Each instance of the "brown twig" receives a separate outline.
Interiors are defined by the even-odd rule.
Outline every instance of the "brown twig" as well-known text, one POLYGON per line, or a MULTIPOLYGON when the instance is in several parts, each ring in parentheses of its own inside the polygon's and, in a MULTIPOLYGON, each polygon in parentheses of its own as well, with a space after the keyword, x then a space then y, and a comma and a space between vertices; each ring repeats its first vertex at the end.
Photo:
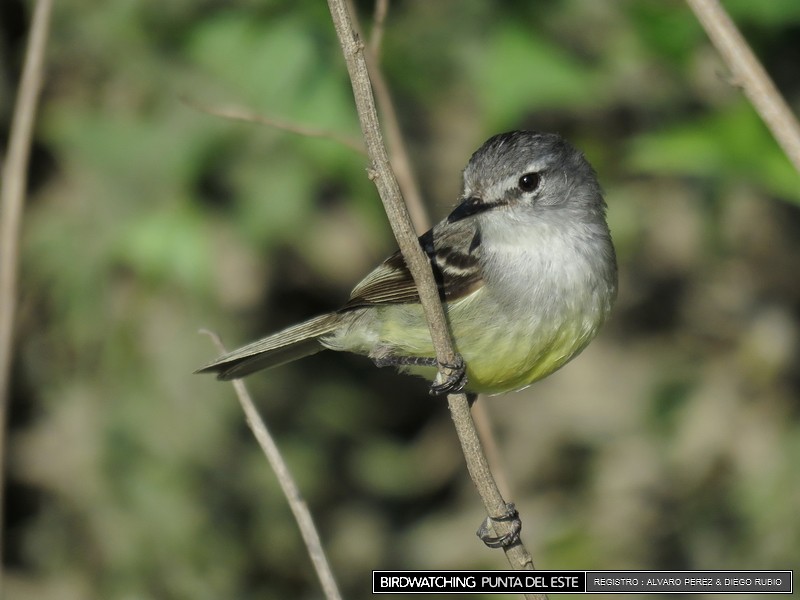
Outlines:
POLYGON ((735 25, 718 0, 687 0, 688 3, 746 95, 796 169, 800 172, 800 125, 789 107, 735 25))
MULTIPOLYGON (((380 40, 388 10, 388 0, 377 0, 373 18, 372 36, 368 48, 367 64, 376 100, 382 119, 383 130, 385 131, 391 163, 416 230, 419 234, 430 228, 430 220, 415 176, 389 88, 380 66, 379 57, 380 40)), ((477 402, 472 405, 472 415, 476 425, 492 470, 500 488, 508 493, 510 488, 498 447, 492 428, 490 416, 485 403, 477 402)), ((362 35, 352 0, 347 0, 347 5, 353 19, 353 28, 357 35, 362 35)))
MULTIPOLYGON (((392 158, 391 163, 395 172, 413 222, 417 231, 421 233, 427 229, 426 224, 428 220, 424 202, 418 185, 414 176, 410 156, 403 141, 398 117, 392 101, 388 86, 380 69, 371 70, 373 89, 381 110, 389 151, 392 158)), ((369 63, 376 63, 377 59, 370 57, 369 63)))
MULTIPOLYGON (((379 126, 363 45, 356 33, 345 0, 327 0, 350 77, 359 119, 371 162, 370 175, 377 188, 402 254, 416 284, 429 327, 438 362, 443 365, 455 364, 456 357, 430 265, 419 244, 394 174, 391 169, 379 126)), ((506 513, 506 504, 498 490, 490 471, 471 417, 469 405, 465 394, 455 394, 448 397, 448 402, 472 479, 480 494, 489 515, 500 516, 506 513)), ((504 549, 513 569, 533 569, 531 557, 520 541, 504 549)), ((498 523, 493 526, 501 536, 510 530, 510 524, 498 523)), ((529 596, 537 599, 544 596, 529 596)))
MULTIPOLYGON (((242 380, 232 380, 239 401, 246 416, 246 421, 277 477, 280 486, 298 525, 309 555, 325 594, 327 600, 342 600, 339 590, 321 543, 320 538, 307 505, 303 499, 298 487, 274 440, 260 416, 242 380)), ((221 353, 225 353, 225 348, 216 334, 206 329, 199 332, 209 335, 221 353)))
MULTIPOLYGON (((409 154, 406 148, 397 115, 388 85, 379 66, 379 60, 372 50, 377 44, 372 43, 369 48, 364 48, 364 53, 375 99, 380 111, 392 168, 416 231, 420 234, 429 229, 429 222, 423 198, 415 177, 409 154)), ((357 18, 353 17, 352 24, 356 36, 363 37, 357 18)), ((356 14, 351 0, 347 0, 347 9, 352 16, 356 14)), ((376 19, 380 10, 376 5, 376 19)))
POLYGON ((181 101, 187 105, 199 111, 223 118, 254 123, 303 136, 330 140, 340 144, 362 155, 367 155, 364 147, 360 140, 350 136, 331 131, 264 116, 249 110, 238 107, 209 107, 196 102, 186 97, 181 97, 181 101))
POLYGON ((431 327, 431 335, 437 350, 437 358, 441 364, 456 364, 457 359, 450 340, 443 309, 439 300, 438 293, 428 261, 418 242, 384 146, 364 54, 364 46, 353 30, 352 22, 344 0, 327 0, 350 76, 358 115, 371 163, 368 174, 377 187, 391 226, 407 265, 419 289, 422 306, 431 327))
MULTIPOLYGON (((381 46, 383 38, 385 20, 388 13, 389 4, 389 0, 376 0, 373 17, 371 34, 369 46, 369 51, 376 60, 379 59, 381 46)), ((351 14, 356 15, 351 9, 351 14)))
MULTIPOLYGON (((27 171, 36 112, 43 79, 44 59, 53 0, 38 0, 34 11, 22 75, 12 123, 0 194, 0 278, 0 472, 5 468, 5 432, 7 415, 17 291, 19 241, 27 178, 27 171)), ((4 539, 1 534, 3 529, 2 517, 4 504, 2 493, 0 489, 0 540, 4 539)), ((2 554, 0 545, 0 565, 2 565, 2 554)))
POLYGON ((485 401, 478 400, 471 405, 472 416, 486 455, 489 466, 497 483, 497 487, 504 496, 511 497, 512 487, 506 471, 501 451, 494 431, 490 412, 485 401))

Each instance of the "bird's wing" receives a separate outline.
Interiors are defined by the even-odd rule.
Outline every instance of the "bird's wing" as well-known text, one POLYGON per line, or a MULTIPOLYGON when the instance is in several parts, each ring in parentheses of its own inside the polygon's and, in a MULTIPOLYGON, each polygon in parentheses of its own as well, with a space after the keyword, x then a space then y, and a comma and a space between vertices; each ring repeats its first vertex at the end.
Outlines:
MULTIPOLYGON (((419 238, 419 242, 431 262, 433 273, 439 289, 440 296, 443 301, 453 301, 468 295, 482 286, 483 282, 480 266, 480 234, 473 219, 450 223, 445 220, 419 238)), ((384 304, 413 303, 420 301, 417 289, 409 270, 399 250, 369 274, 356 286, 343 310, 360 307, 384 304)))

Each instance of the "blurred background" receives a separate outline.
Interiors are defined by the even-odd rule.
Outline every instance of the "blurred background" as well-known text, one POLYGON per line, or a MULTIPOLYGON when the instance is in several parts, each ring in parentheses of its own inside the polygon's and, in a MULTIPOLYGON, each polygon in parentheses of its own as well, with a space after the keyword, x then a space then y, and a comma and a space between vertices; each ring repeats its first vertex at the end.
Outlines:
MULTIPOLYGON (((73 1, 56 3, 23 232, 20 300, 11 405, 4 548, 8 598, 45 600, 171 598, 318 598, 322 596, 286 502, 244 421, 231 386, 191 372, 217 354, 201 327, 218 331, 229 348, 342 304, 361 275, 396 248, 362 156, 336 143, 211 116, 187 105, 240 106, 271 117, 359 136, 351 92, 325 3, 282 0, 73 1)), ((604 186, 620 267, 620 296, 611 321, 583 354, 552 377, 522 392, 487 399, 513 499, 524 517, 523 540, 543 569, 788 569, 800 564, 800 342, 800 179, 735 85, 685 3, 657 0, 407 1, 390 6, 381 57, 432 220, 443 218, 457 201, 461 170, 472 152, 494 132, 524 128, 560 132, 587 153, 604 186)), ((345 598, 369 596, 371 569, 508 568, 502 553, 485 549, 473 534, 485 514, 466 472, 445 402, 428 397, 426 382, 378 369, 363 358, 327 352, 247 380, 313 511, 345 598)), ((724 2, 796 112, 800 107, 800 4, 793 0, 724 2)), ((0 6, 0 126, 7 137, 32 2, 7 0, 0 6)), ((367 33, 374 4, 358 2, 367 33)))

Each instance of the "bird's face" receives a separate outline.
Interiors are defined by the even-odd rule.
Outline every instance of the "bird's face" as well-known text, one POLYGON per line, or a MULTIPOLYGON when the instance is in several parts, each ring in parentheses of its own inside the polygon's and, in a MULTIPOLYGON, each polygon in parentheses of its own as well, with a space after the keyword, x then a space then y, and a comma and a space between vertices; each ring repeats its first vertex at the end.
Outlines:
POLYGON ((594 171, 581 153, 557 135, 517 131, 493 136, 473 154, 465 170, 462 202, 450 217, 451 222, 475 215, 483 215, 488 218, 491 213, 504 213, 524 220, 560 208, 602 213, 604 205, 594 171))

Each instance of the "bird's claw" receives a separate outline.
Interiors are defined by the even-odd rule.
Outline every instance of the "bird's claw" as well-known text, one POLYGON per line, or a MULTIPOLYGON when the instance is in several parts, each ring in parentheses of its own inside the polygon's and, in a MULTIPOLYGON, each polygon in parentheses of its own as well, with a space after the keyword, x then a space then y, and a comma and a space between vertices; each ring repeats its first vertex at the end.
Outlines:
POLYGON ((429 391, 430 395, 438 396, 461 392, 467 384, 466 366, 462 357, 457 354, 455 364, 439 363, 440 372, 436 379, 431 385, 429 391), (443 371, 446 375, 442 375, 443 371))
POLYGON ((506 503, 506 513, 498 517, 487 516, 475 534, 490 548, 505 548, 514 544, 519 540, 522 524, 519 514, 513 503, 506 503), (500 536, 493 536, 490 531, 490 526, 491 522, 509 522, 511 526, 510 531, 500 536))

